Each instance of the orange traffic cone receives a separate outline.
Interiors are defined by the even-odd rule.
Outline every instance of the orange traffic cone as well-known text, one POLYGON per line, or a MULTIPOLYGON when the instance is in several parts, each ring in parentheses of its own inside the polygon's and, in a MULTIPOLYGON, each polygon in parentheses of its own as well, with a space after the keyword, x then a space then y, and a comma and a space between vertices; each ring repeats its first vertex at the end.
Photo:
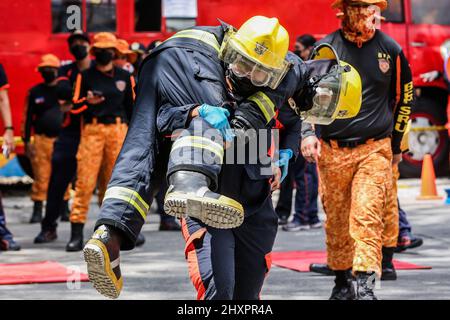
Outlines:
POLYGON ((434 169, 432 158, 430 154, 426 154, 423 161, 421 179, 421 195, 417 197, 417 200, 434 200, 443 199, 443 197, 439 196, 437 193, 435 172, 434 169))

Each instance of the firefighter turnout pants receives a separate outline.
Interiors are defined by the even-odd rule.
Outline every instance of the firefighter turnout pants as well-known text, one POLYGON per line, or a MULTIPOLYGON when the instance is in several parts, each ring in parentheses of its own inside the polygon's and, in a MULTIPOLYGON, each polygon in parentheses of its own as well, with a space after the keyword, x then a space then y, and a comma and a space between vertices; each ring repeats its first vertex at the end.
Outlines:
POLYGON ((106 186, 111 176, 112 170, 125 138, 127 131, 127 125, 118 120, 116 124, 103 124, 94 122, 85 125, 81 134, 81 139, 77 154, 77 177, 72 211, 70 215, 70 221, 73 223, 86 223, 90 200, 97 183, 98 176, 102 177, 101 180, 102 186, 99 185, 99 190, 106 190, 106 186))
POLYGON ((322 204, 327 217, 326 226, 328 264, 332 270, 344 270, 351 269, 355 272, 376 272, 379 277, 381 273, 381 254, 383 227, 387 198, 387 193, 391 191, 392 177, 392 154, 390 137, 382 140, 372 141, 354 148, 340 148, 333 143, 322 142, 322 153, 319 159, 319 166, 322 204))

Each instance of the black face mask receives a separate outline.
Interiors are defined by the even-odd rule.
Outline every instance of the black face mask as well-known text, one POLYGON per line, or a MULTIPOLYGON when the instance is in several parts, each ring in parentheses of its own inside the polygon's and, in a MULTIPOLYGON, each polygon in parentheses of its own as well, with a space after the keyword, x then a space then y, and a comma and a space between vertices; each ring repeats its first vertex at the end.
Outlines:
POLYGON ((40 72, 45 83, 48 84, 52 82, 56 79, 56 72, 55 72, 52 70, 42 70, 40 72))
POLYGON ((87 47, 83 45, 81 45, 77 44, 79 45, 74 45, 70 47, 70 51, 77 61, 82 60, 88 55, 87 47))
POLYGON ((301 55, 302 51, 297 49, 298 50, 294 50, 293 53, 299 57, 301 57, 301 55))
POLYGON ((240 98, 246 98, 250 96, 258 91, 258 88, 256 87, 252 84, 251 80, 246 77, 242 78, 240 78, 234 75, 234 74, 231 70, 227 69, 226 72, 226 77, 230 80, 233 90, 233 94, 237 94, 240 98))
POLYGON ((113 59, 114 55, 112 52, 105 50, 100 50, 95 52, 95 60, 97 64, 102 65, 104 66, 109 64, 113 59))

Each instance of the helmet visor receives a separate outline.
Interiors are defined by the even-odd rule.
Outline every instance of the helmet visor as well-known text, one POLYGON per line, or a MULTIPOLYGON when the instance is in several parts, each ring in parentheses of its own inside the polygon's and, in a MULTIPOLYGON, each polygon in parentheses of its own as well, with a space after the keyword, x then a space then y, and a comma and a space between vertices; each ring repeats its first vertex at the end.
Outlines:
POLYGON ((339 101, 341 82, 341 67, 334 65, 330 70, 328 74, 324 75, 320 80, 318 80, 314 86, 314 95, 312 99, 313 107, 309 110, 301 113, 301 115, 305 122, 308 122, 318 124, 327 125, 333 122, 337 115, 337 110, 339 101))
POLYGON ((289 69, 289 64, 285 59, 281 63, 281 68, 272 68, 265 66, 255 59, 248 56, 233 37, 233 34, 223 42, 219 55, 219 58, 226 63, 229 64, 229 67, 235 76, 243 78, 246 77, 250 80, 255 87, 269 87, 272 89, 276 89, 283 79, 289 69))

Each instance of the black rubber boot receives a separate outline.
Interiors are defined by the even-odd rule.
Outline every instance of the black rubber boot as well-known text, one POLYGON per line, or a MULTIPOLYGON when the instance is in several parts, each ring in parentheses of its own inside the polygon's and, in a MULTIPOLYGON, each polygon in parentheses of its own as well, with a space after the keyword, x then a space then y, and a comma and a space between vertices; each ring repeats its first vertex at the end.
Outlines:
POLYGON ((353 283, 353 278, 350 270, 344 270, 346 271, 339 270, 335 270, 334 273, 336 276, 335 281, 335 285, 332 291, 331 295, 329 299, 332 300, 356 300, 356 295, 353 283))
POLYGON ((119 296, 123 285, 123 279, 121 275, 120 264, 120 256, 121 236, 119 231, 111 226, 101 225, 96 230, 84 248, 83 251, 84 258, 87 264, 87 268, 90 281, 98 292, 107 297, 114 299, 119 296))
POLYGON ((397 276, 395 268, 393 264, 393 257, 395 248, 393 247, 389 248, 387 247, 383 247, 382 250, 382 271, 381 280, 385 281, 390 280, 397 280, 397 276))
POLYGON ((40 223, 42 220, 43 206, 43 202, 41 201, 35 201, 34 204, 32 215, 30 220, 29 223, 40 223))
POLYGON ((83 232, 84 224, 80 223, 72 223, 71 226, 71 238, 67 245, 66 246, 66 251, 68 252, 72 252, 81 251, 83 248, 83 232))
POLYGON ((313 263, 314 264, 310 264, 310 268, 309 266, 310 272, 313 272, 329 276, 331 276, 335 275, 334 271, 330 269, 328 265, 327 264, 323 264, 313 263))
POLYGON ((56 230, 43 230, 35 237, 34 242, 35 244, 48 243, 53 241, 57 239, 57 235, 56 230))
POLYGON ((180 218, 188 216, 198 219, 209 226, 217 228, 226 229, 238 227, 242 224, 244 217, 244 213, 242 205, 238 202, 225 196, 212 192, 209 188, 209 180, 204 174, 190 171, 177 171, 169 177, 169 187, 164 200, 164 211, 168 214, 180 218))
POLYGON ((63 222, 67 222, 70 221, 69 216, 70 218, 70 214, 69 201, 64 201, 63 207, 62 210, 60 217, 62 217, 59 219, 63 222))
POLYGON ((376 274, 373 272, 357 272, 356 274, 357 292, 357 299, 360 300, 378 300, 374 293, 374 291, 376 280, 376 274))

